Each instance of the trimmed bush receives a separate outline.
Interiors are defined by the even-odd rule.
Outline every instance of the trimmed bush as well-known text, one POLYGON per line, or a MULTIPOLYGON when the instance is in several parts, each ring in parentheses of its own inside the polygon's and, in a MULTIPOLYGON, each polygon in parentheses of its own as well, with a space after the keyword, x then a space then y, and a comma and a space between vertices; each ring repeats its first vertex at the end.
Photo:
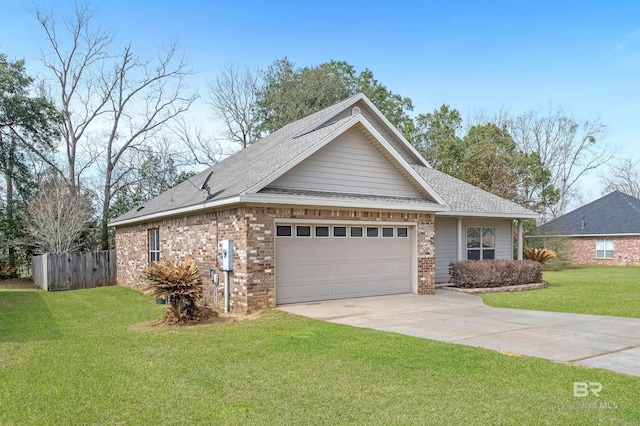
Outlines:
POLYGON ((483 288, 509 286, 519 285, 542 282, 542 268, 540 263, 535 261, 529 260, 516 261, 508 260, 468 260, 466 261, 455 262, 450 265, 450 274, 452 282, 458 287, 465 288, 483 288))
POLYGON ((148 282, 146 293, 151 295, 157 299, 169 299, 169 305, 164 311, 163 322, 167 324, 176 324, 200 321, 207 319, 211 316, 217 316, 216 312, 207 304, 203 296, 203 286, 200 272, 196 264, 191 260, 181 260, 176 263, 166 262, 154 262, 144 271, 144 275, 148 282))

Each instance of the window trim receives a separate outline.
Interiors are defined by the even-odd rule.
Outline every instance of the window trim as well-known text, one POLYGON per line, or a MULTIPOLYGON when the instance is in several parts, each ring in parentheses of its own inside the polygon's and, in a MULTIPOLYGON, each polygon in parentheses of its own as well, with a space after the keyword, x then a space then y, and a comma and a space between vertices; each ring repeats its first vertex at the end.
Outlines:
POLYGON ((148 228, 148 262, 151 263, 160 261, 161 248, 160 247, 160 239, 159 228, 158 227, 154 228, 148 228), (153 241, 155 240, 155 244, 152 246, 153 241))
POLYGON ((292 238, 294 233, 293 230, 293 226, 289 224, 277 224, 276 226, 275 233, 276 238, 292 238), (280 227, 288 227, 290 231, 290 235, 278 235, 278 228, 280 227))
POLYGON ((309 225, 308 225, 299 224, 295 225, 295 237, 298 238, 312 238, 313 236, 313 227, 309 225), (309 235, 299 235, 298 232, 298 228, 300 228, 303 227, 309 228, 309 235))
POLYGON ((318 226, 314 226, 314 232, 313 234, 315 238, 330 238, 331 236, 331 227, 327 225, 320 225, 318 226), (319 236, 317 232, 318 228, 327 228, 327 235, 325 236, 319 236))
POLYGON ((349 238, 364 238, 365 233, 364 228, 366 227, 360 226, 349 226, 349 238), (352 229, 354 228, 359 228, 360 230, 361 235, 360 236, 356 236, 352 235, 352 229))
POLYGON ((337 238, 347 238, 349 234, 349 227, 347 226, 342 226, 338 225, 336 226, 332 226, 332 234, 331 232, 332 237, 337 238), (344 228, 345 232, 345 235, 336 235, 335 232, 336 228, 344 228))
POLYGON ((480 258, 476 260, 489 260, 496 259, 496 239, 496 228, 489 226, 470 226, 472 225, 466 227, 465 240, 465 246, 466 259, 469 260, 469 251, 479 252, 480 258), (469 229, 480 229, 480 246, 476 248, 468 248, 469 229), (494 242, 493 247, 483 247, 483 235, 486 229, 492 229, 493 233, 494 242), (493 259, 485 259, 484 254, 485 251, 493 251, 493 259))
POLYGON ((610 238, 596 238, 595 243, 595 253, 596 259, 606 260, 615 259, 615 244, 614 239, 610 238), (607 242, 611 242, 611 250, 607 250, 607 242), (599 250, 598 248, 598 244, 601 240, 603 248, 599 250), (603 256, 599 256, 598 253, 599 251, 603 252, 603 256), (610 257, 606 255, 608 251, 611 253, 610 257))

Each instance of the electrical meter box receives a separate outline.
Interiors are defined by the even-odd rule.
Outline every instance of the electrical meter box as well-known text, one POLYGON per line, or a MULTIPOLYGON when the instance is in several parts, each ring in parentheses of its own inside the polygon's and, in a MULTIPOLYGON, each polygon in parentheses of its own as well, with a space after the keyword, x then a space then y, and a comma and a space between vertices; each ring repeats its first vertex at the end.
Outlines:
POLYGON ((233 240, 226 240, 222 240, 221 259, 222 268, 220 268, 224 271, 233 271, 233 240))

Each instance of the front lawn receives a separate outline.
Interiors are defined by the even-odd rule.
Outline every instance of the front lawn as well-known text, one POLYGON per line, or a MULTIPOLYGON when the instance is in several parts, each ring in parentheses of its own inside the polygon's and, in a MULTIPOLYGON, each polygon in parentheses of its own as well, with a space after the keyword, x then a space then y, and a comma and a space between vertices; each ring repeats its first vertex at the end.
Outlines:
POLYGON ((481 296, 486 304, 491 306, 535 310, 603 315, 640 318, 640 266, 594 266, 592 267, 576 267, 559 271, 550 271, 544 272, 543 279, 549 283, 548 289, 521 292, 482 294, 481 296))
POLYGON ((119 286, 57 293, 17 290, 0 292, 0 424, 429 424, 636 424, 640 421, 640 379, 595 369, 589 369, 390 333, 320 322, 276 311, 265 311, 258 319, 186 328, 152 329, 140 324, 159 316, 161 308, 141 293, 119 286), (603 389, 599 396, 573 397, 573 382, 601 382, 603 389))

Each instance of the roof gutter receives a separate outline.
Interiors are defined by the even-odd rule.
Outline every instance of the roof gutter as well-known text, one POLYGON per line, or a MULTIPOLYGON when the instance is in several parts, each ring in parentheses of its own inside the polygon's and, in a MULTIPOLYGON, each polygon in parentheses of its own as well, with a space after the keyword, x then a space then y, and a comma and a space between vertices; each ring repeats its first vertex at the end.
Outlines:
POLYGON ((140 216, 128 219, 116 220, 108 223, 108 226, 118 226, 127 225, 140 222, 144 222, 156 219, 180 215, 214 207, 236 204, 240 202, 240 196, 235 196, 213 201, 206 202, 176 209, 154 213, 148 215, 140 216))
POLYGON ((442 212, 448 210, 447 206, 432 204, 416 204, 396 202, 325 198, 320 197, 262 194, 245 194, 214 201, 206 202, 173 210, 155 213, 128 219, 112 221, 107 225, 117 227, 127 225, 191 213, 210 208, 226 206, 242 203, 324 207, 346 208, 376 210, 396 210, 420 212, 442 212))
POLYGON ((503 213, 481 212, 469 212, 465 211, 449 210, 450 211, 437 212, 436 215, 439 216, 471 217, 503 218, 508 219, 537 219, 541 216, 536 213, 503 213))

